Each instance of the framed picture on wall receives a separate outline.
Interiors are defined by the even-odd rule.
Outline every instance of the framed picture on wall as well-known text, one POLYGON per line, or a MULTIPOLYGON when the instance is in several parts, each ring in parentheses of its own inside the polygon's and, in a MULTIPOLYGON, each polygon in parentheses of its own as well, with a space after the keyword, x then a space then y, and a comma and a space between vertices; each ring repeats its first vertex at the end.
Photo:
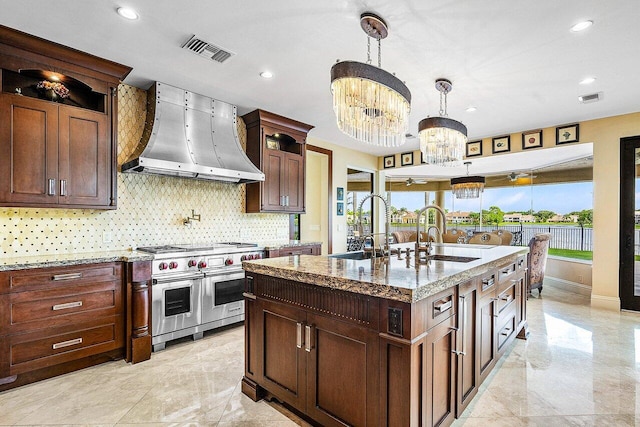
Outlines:
POLYGON ((492 143, 493 141, 492 152, 493 154, 505 152, 509 152, 510 150, 510 136, 503 136, 501 137, 493 138, 492 143))
POLYGON ((579 124, 573 124, 565 126, 556 128, 556 145, 567 143, 576 142, 579 140, 579 124))
POLYGON ((384 168, 391 168, 395 167, 395 155, 390 155, 392 156, 385 156, 383 159, 384 168))
POLYGON ((482 141, 474 141, 472 142, 468 142, 466 145, 466 157, 482 156, 482 141))
POLYGON ((540 130, 525 132, 522 135, 522 149, 528 149, 533 148, 542 147, 542 131, 540 130))
POLYGON ((337 187, 337 200, 339 201, 343 201, 344 199, 344 191, 343 187, 337 187))
POLYGON ((401 166, 409 166, 413 165, 413 152, 408 152, 406 153, 402 153, 401 156, 401 166))
POLYGON ((337 215, 339 216, 343 216, 344 214, 344 203, 342 202, 338 202, 337 205, 337 215))

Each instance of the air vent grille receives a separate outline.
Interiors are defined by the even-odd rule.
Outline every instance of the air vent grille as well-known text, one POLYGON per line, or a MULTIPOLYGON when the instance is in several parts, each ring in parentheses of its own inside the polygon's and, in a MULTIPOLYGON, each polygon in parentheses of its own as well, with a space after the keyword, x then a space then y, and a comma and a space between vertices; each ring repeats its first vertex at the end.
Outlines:
POLYGON ((602 99, 603 94, 602 93, 602 92, 592 94, 584 95, 578 97, 579 102, 584 103, 589 103, 596 102, 602 99))
POLYGON ((223 48, 202 40, 194 35, 182 47, 198 55, 216 62, 223 63, 235 54, 232 52, 223 48))

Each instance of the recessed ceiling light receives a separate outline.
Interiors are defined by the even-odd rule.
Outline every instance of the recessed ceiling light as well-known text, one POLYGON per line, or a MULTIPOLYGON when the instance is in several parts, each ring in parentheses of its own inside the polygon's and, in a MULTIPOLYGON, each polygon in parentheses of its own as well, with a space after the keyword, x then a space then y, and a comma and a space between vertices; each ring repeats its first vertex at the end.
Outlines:
POLYGON ((273 77, 273 74, 269 71, 264 71, 260 73, 260 76, 266 79, 269 79, 273 77))
POLYGON ((578 83, 582 85, 587 85, 592 83, 595 82, 596 78, 594 77, 587 77, 585 78, 578 83))
POLYGON ((117 13, 124 18, 131 20, 135 20, 139 18, 139 17, 138 13, 134 10, 130 8, 122 7, 117 8, 117 13))
POLYGON ((473 112, 477 111, 477 107, 473 106, 469 106, 466 110, 468 112, 473 112))
POLYGON ((593 21, 591 20, 586 20, 588 21, 583 21, 576 24, 571 27, 571 31, 573 32, 577 32, 582 31, 593 25, 593 21))

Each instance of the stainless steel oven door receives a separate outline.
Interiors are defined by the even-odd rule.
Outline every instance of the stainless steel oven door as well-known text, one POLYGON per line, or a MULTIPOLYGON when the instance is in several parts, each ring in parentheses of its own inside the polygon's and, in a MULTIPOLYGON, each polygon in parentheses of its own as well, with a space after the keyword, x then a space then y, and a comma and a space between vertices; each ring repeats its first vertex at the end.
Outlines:
POLYGON ((154 279, 152 287, 152 337, 196 326, 201 323, 201 286, 203 275, 200 274, 181 278, 170 278, 154 279))
POLYGON ((219 272, 213 271, 206 272, 203 281, 203 323, 220 321, 226 319, 230 319, 226 324, 244 320, 244 300, 243 296, 244 288, 244 270, 235 268, 232 272, 228 270, 219 272))

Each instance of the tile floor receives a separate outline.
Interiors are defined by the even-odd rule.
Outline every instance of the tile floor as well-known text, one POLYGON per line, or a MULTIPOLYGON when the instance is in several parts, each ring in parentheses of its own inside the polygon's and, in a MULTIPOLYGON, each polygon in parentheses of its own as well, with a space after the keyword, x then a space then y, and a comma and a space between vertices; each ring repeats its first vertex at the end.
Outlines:
MULTIPOLYGON (((454 426, 640 426, 640 315, 590 309, 589 298, 545 286, 541 299, 536 295, 529 299, 530 340, 517 340, 482 387, 480 393, 454 426)), ((243 371, 243 330, 241 326, 205 335, 203 340, 178 342, 153 355, 152 360, 134 365, 112 362, 9 391, 0 393, 0 425, 184 426, 285 426, 308 425, 280 406, 264 402, 254 403, 240 392, 240 381, 243 371)))

